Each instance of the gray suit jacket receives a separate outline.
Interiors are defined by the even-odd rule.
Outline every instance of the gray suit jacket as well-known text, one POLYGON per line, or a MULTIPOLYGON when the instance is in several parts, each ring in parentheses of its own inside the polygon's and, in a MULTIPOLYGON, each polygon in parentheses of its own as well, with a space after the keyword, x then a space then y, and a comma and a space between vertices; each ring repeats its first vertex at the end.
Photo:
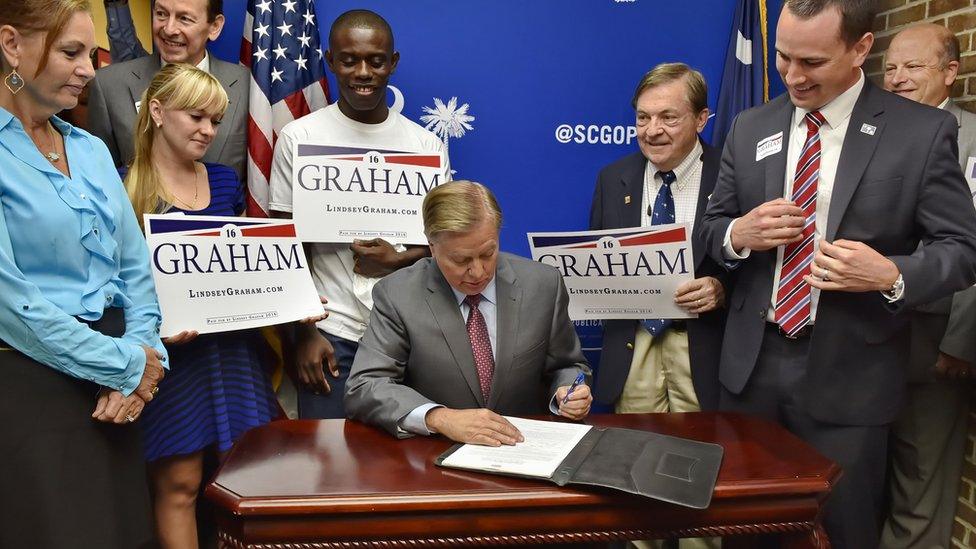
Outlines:
MULTIPOLYGON (((88 121, 88 130, 103 140, 108 147, 117 166, 128 165, 134 154, 133 134, 137 116, 136 104, 161 66, 158 54, 111 65, 98 70, 90 86, 88 121)), ((229 104, 215 138, 203 160, 226 165, 234 169, 239 178, 243 178, 246 167, 246 133, 248 113, 248 87, 250 75, 246 68, 222 61, 210 54, 210 72, 224 86, 229 98, 229 104)))
POLYGON ((455 409, 488 408, 504 415, 548 414, 548 405, 557 387, 571 384, 580 371, 591 374, 567 311, 568 296, 558 271, 548 266, 501 252, 496 269, 497 320, 495 373, 488 403, 483 401, 471 347, 461 312, 449 285, 433 260, 427 258, 385 277, 373 289, 374 304, 368 328, 360 343, 346 387, 345 408, 350 418, 379 426, 398 437, 409 436, 397 429, 398 422, 412 410, 425 403, 436 403, 455 409))
MULTIPOLYGON (((893 313, 927 303, 976 283, 976 212, 957 161, 957 122, 950 114, 885 92, 868 81, 854 107, 838 164, 824 238, 829 241, 844 239, 860 241, 894 261, 905 279, 904 299, 891 306, 879 292, 822 292, 809 348, 806 380, 798 397, 803 408, 818 420, 839 424, 876 425, 893 421, 904 397, 909 338, 909 315, 893 313)), ((787 148, 756 161, 757 142, 782 131, 788 136, 794 108, 787 94, 738 116, 726 142, 719 178, 700 227, 711 257, 724 262, 723 243, 728 224, 762 203, 783 196, 787 148)), ((771 294, 776 257, 775 250, 760 252, 729 266, 739 269, 732 294, 720 365, 720 381, 730 392, 740 393, 748 382, 760 352, 771 294)))
MULTIPOLYGON (((930 382, 936 380, 933 376, 934 366, 940 351, 955 357, 972 362, 976 361, 976 287, 972 287, 955 294, 917 308, 912 320, 912 346, 909 376, 910 382, 930 382)), ((945 108, 956 117, 958 124, 959 161, 961 168, 965 170, 971 157, 976 157, 976 115, 962 109, 951 99, 945 108)))

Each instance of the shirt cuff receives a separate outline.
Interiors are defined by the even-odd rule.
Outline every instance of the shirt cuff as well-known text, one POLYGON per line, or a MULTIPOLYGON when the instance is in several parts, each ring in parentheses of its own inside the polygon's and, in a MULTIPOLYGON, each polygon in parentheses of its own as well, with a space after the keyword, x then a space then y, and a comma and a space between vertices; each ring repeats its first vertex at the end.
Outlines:
POLYGON ((556 395, 554 394, 550 401, 549 408, 550 412, 555 415, 559 415, 559 405, 556 398, 556 395))
POLYGON ((732 246, 731 239, 731 234, 734 223, 739 220, 736 218, 729 223, 723 241, 723 252, 725 259, 735 261, 746 259, 750 256, 751 252, 750 248, 743 248, 741 252, 737 253, 732 246))
POLYGON ((425 418, 428 411, 435 408, 444 406, 434 403, 427 403, 417 407, 399 420, 397 427, 403 431, 419 435, 427 436, 433 434, 426 424, 425 418))
POLYGON ((106 380, 105 386, 120 392, 125 396, 131 395, 138 386, 142 379, 146 365, 146 355, 141 345, 134 344, 127 342, 120 342, 124 345, 128 345, 126 361, 127 365, 125 371, 119 375, 106 380))

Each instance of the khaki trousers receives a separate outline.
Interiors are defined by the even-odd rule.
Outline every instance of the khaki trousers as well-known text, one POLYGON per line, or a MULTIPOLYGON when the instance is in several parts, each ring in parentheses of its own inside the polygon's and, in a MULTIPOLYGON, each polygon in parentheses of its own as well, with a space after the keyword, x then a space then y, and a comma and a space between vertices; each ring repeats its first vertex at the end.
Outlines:
MULTIPOLYGON (((623 391, 615 406, 616 413, 656 413, 701 411, 692 381, 687 331, 669 329, 654 339, 644 327, 638 327, 635 337, 633 358, 623 391)), ((679 540, 679 549, 716 549, 721 547, 721 538, 685 538, 679 540)), ((641 540, 630 542, 633 546, 643 549, 661 549, 664 540, 641 540)))
POLYGON ((620 397, 615 407, 616 413, 652 413, 701 411, 692 383, 687 331, 669 329, 656 338, 652 337, 644 327, 638 327, 634 344, 634 352, 629 374, 620 397))

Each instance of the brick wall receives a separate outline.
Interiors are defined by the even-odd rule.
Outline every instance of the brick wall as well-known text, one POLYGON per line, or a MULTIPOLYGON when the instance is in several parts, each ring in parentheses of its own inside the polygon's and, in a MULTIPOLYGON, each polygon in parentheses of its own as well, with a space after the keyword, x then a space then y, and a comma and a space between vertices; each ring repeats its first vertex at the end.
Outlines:
MULTIPOLYGON (((922 21, 934 23, 948 27, 959 37, 961 48, 961 57, 959 73, 952 95, 965 109, 976 112, 976 0, 879 0, 880 12, 875 22, 876 39, 874 48, 864 67, 867 75, 880 84, 883 74, 883 54, 895 33, 913 23, 922 21)), ((976 539, 971 546, 976 546, 976 539)))
MULTIPOLYGON (((961 49, 960 71, 951 95, 965 108, 976 113, 976 0, 879 0, 880 12, 875 22, 876 39, 874 48, 864 67, 867 75, 880 85, 883 75, 883 55, 889 44, 893 35, 910 24, 921 21, 936 23, 947 27, 956 33, 960 41, 961 49)), ((953 533, 953 546, 960 548, 976 548, 976 411, 970 414, 968 439, 966 445, 965 460, 953 533)))

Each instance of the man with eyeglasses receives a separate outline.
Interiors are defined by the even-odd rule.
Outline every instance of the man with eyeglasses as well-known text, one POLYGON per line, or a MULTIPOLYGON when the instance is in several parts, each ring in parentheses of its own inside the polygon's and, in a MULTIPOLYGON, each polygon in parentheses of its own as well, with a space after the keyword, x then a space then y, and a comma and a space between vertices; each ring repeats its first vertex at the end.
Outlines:
POLYGON ((250 75, 247 68, 223 61, 208 53, 207 44, 220 36, 225 20, 222 11, 223 0, 154 0, 152 8, 152 30, 154 47, 156 54, 110 65, 98 70, 90 86, 88 130, 106 143, 116 164, 120 166, 130 163, 134 153, 133 134, 140 98, 152 79, 163 65, 169 63, 188 63, 212 74, 223 86, 229 97, 229 104, 215 138, 203 160, 230 166, 243 179, 246 163, 246 126, 248 115, 248 90, 250 75))
MULTIPOLYGON (((973 378, 973 363, 976 358, 976 288, 970 288, 913 310, 906 405, 892 426, 890 437, 890 508, 882 535, 882 547, 889 548, 949 547, 957 501, 972 388, 966 380, 973 378)), ((914 101, 951 112, 958 122, 959 162, 966 174, 971 192, 976 191, 976 115, 961 109, 949 96, 959 68, 960 46, 956 34, 941 25, 919 24, 899 32, 893 39, 885 56, 884 88, 914 101)))
MULTIPOLYGON (((700 219, 718 174, 720 152, 703 143, 698 135, 708 120, 707 89, 702 74, 682 63, 659 64, 641 78, 632 101, 635 110, 639 150, 605 167, 599 174, 591 208, 590 226, 591 230, 649 226, 670 223, 690 223, 693 229, 700 219)), ((614 405, 617 413, 682 412, 716 408, 718 396, 718 352, 724 327, 726 286, 725 271, 707 257, 697 235, 692 240, 697 278, 679 288, 674 302, 699 318, 681 321, 660 319, 606 321, 599 374, 594 392, 597 402, 614 405)))

